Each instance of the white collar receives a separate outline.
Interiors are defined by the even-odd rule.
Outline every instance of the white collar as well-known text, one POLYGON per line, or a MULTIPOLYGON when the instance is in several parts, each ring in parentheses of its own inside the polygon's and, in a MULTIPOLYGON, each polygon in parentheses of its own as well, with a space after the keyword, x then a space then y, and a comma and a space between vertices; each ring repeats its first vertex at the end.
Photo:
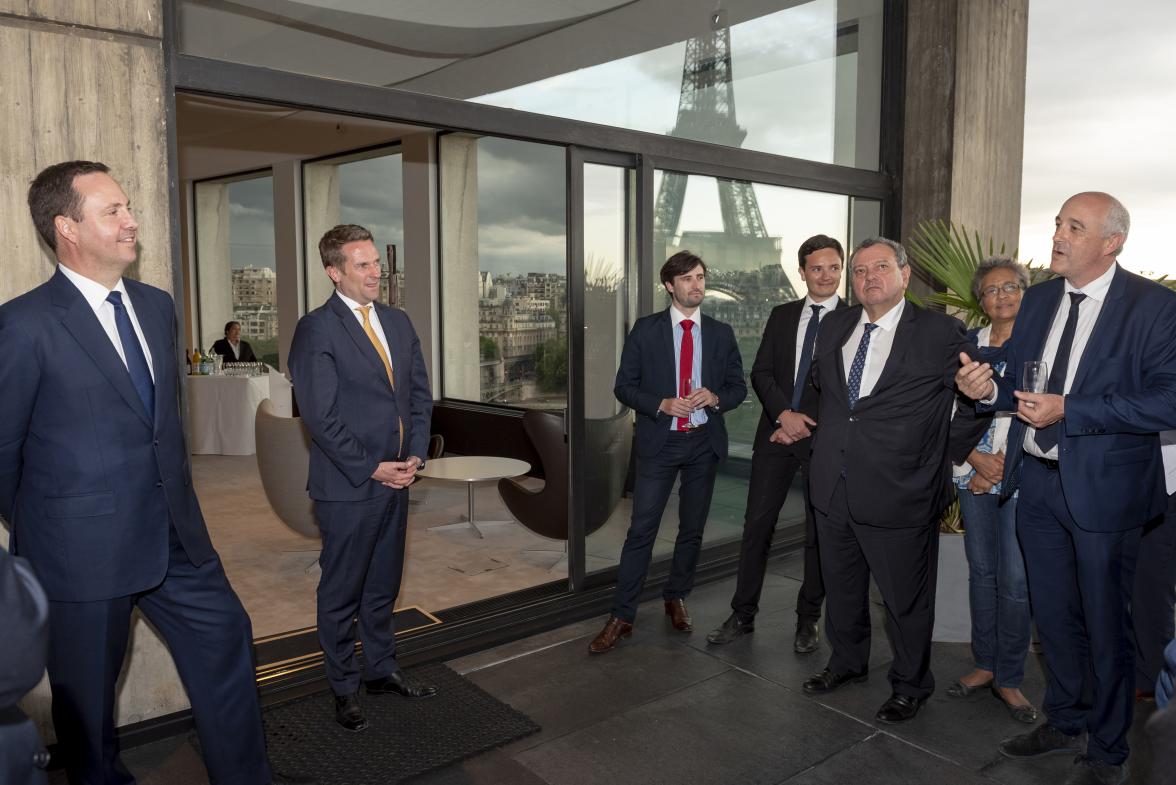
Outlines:
POLYGON ((672 326, 676 326, 685 319, 690 319, 694 325, 700 325, 702 318, 701 309, 696 309, 694 316, 688 317, 671 304, 670 311, 672 326))
POLYGON ((819 305, 830 311, 837 308, 840 298, 838 294, 835 293, 823 301, 819 302, 812 299, 811 295, 806 295, 805 300, 805 308, 810 308, 815 305, 819 305))
MULTIPOLYGON (((336 288, 335 294, 348 308, 352 312, 365 308, 366 307, 345 295, 336 288)), ((368 305, 370 305, 373 313, 375 310, 375 303, 374 301, 368 305)))
POLYGON ((1118 264, 1114 263, 1103 274, 1080 289, 1072 286, 1067 279, 1063 290, 1067 293, 1079 292, 1100 303, 1104 301, 1114 276, 1118 268, 1118 264))
POLYGON ((108 289, 105 285, 85 276, 63 264, 59 263, 58 268, 79 291, 95 313, 106 300, 111 291, 119 291, 126 300, 127 291, 123 280, 121 276, 113 289, 108 289))
MULTIPOLYGON (((895 306, 874 322, 876 326, 889 332, 893 332, 896 328, 901 318, 906 304, 905 295, 895 306)), ((859 324, 871 323, 869 317, 863 306, 859 324)))

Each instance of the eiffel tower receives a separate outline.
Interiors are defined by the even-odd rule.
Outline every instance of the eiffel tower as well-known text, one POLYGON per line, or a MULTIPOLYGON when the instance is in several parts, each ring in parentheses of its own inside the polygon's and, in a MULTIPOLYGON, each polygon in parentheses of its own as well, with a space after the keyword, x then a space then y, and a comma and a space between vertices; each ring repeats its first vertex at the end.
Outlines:
MULTIPOLYGON (((737 124, 733 85, 730 34, 725 12, 719 11, 712 17, 712 29, 709 34, 689 39, 686 45, 677 121, 669 135, 740 148, 748 132, 737 124)), ((723 270, 755 270, 780 264, 780 240, 768 235, 751 182, 717 178, 723 232, 685 232, 679 245, 689 245, 705 258, 711 255, 723 270)), ((656 225, 659 241, 669 245, 677 238, 688 175, 668 171, 663 174, 656 202, 656 225)), ((796 294, 786 276, 779 275, 780 297, 794 299, 796 294)))

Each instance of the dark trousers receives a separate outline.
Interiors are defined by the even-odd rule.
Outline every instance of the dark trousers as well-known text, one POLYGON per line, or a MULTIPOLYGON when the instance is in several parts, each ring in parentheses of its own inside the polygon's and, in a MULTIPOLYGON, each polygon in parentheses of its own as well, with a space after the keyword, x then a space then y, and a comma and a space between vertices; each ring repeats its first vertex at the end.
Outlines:
POLYGON ((1132 614, 1136 654, 1136 688, 1148 692, 1154 692, 1157 678, 1164 665, 1163 652, 1169 641, 1176 637, 1176 536, 1176 493, 1169 496, 1166 513, 1149 522, 1144 529, 1137 563, 1132 603, 1132 614))
POLYGON ((170 561, 162 584, 143 594, 91 602, 52 602, 50 608, 50 653, 48 669, 53 698, 51 714, 71 785, 118 785, 135 782, 120 760, 113 720, 117 682, 127 648, 132 611, 136 606, 165 640, 188 695, 211 784, 256 785, 270 782, 255 678, 250 620, 225 575, 218 557, 193 567, 172 529, 170 540, 170 561))
POLYGON ((869 579, 872 573, 886 606, 886 630, 893 648, 893 659, 888 676, 894 692, 917 698, 929 696, 935 687, 930 668, 931 635, 933 626, 939 533, 931 521, 918 526, 888 528, 855 523, 849 511, 844 480, 835 488, 827 511, 815 510, 820 546, 819 552, 826 585, 826 632, 833 652, 827 667, 835 673, 867 672, 871 642, 869 579))
POLYGON ((1066 504, 1060 474, 1026 455, 1020 485, 1017 527, 1023 550, 1035 618, 1049 674, 1043 705, 1049 724, 1071 735, 1089 731, 1087 755, 1117 765, 1128 755, 1127 733, 1131 725, 1134 699, 1134 645, 1129 610, 1142 527, 1116 532, 1090 532, 1077 527, 1066 504))
POLYGON ((679 527, 674 549, 670 576, 663 593, 665 600, 685 598, 691 592, 705 524, 711 502, 718 461, 707 433, 703 431, 670 432, 663 449, 657 455, 639 459, 633 499, 631 524, 622 549, 612 615, 627 622, 634 620, 662 516, 675 480, 680 475, 679 502, 679 527))
POLYGON ((805 521, 804 578, 797 599, 797 614, 799 623, 815 623, 820 617, 825 592, 821 572, 815 522, 808 497, 808 460, 766 450, 753 453, 736 589, 731 603, 732 610, 744 620, 752 620, 757 612, 766 570, 768 554, 780 513, 798 471, 804 496, 805 521))
POLYGON ((393 608, 401 584, 407 519, 408 490, 400 490, 360 502, 315 502, 315 514, 322 535, 323 545, 320 557, 321 575, 317 591, 317 624, 328 680, 336 696, 358 692, 360 678, 355 653, 357 616, 359 638, 363 643, 366 680, 375 680, 397 672, 393 608))

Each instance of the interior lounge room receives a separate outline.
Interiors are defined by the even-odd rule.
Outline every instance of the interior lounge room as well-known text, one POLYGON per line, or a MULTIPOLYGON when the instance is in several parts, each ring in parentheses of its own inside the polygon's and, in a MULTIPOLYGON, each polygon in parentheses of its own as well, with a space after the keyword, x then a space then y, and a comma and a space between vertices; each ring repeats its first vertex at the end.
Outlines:
MULTIPOLYGON (((955 12, 897 0, 606 0, 396 3, 259 0, 127 0, 118 7, 0 11, 0 83, 37 111, 8 116, 0 195, 15 206, 42 165, 70 158, 104 160, 131 197, 140 223, 138 260, 127 274, 171 292, 176 304, 182 408, 193 483, 213 544, 253 626, 257 682, 264 706, 281 705, 326 688, 315 624, 321 541, 307 485, 311 445, 289 374, 294 325, 334 294, 318 250, 319 238, 338 223, 370 229, 382 265, 379 300, 408 314, 419 339, 434 402, 425 467, 410 490, 403 582, 396 603, 398 660, 411 668, 466 657, 488 668, 487 651, 607 614, 632 513, 635 414, 613 395, 622 348, 634 321, 671 304, 658 270, 676 251, 692 250, 708 263, 704 312, 732 326, 748 381, 771 309, 807 295, 796 249, 811 235, 828 234, 850 249, 869 236, 905 237, 914 216, 953 217, 952 189, 983 168, 989 190, 1020 175, 1019 162, 982 166, 962 151, 978 118, 920 113, 943 84, 910 84, 908 72, 932 73, 911 40, 935 40, 955 12), (113 106, 117 94, 96 73, 129 88, 126 112, 113 106), (48 109, 33 99, 60 86, 67 97, 48 109), (224 357, 213 345, 238 335, 242 353, 224 357)), ((115 705, 121 747, 144 747, 192 729, 189 701, 158 632, 137 615, 115 705)), ((749 382, 747 400, 725 415, 730 454, 719 466, 697 570, 699 587, 734 576, 739 557, 755 433, 764 411, 749 382)), ((0 303, 48 279, 53 259, 20 209, 0 222, 19 265, 0 284, 0 303)), ((662 515, 643 600, 662 596, 680 521, 677 488, 662 515)), ((771 554, 795 555, 805 543, 804 477, 796 477, 779 517, 771 554)), ((967 204, 973 223, 1015 238, 1016 206, 981 200, 967 204)), ((21 703, 48 744, 55 740, 47 680, 21 703)), ((1010 79, 997 58, 960 65, 964 87, 1010 79)), ((1019 22, 996 15, 981 23, 996 30, 1019 22)))

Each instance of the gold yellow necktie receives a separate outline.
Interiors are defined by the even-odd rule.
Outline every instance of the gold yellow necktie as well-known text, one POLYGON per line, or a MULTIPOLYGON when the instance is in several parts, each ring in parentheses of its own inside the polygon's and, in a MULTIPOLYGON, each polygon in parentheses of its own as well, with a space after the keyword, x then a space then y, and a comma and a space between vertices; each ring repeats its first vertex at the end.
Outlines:
POLYGON ((371 306, 369 305, 355 309, 360 313, 363 324, 363 328, 378 354, 385 368, 391 386, 395 391, 395 382, 394 373, 388 356, 383 346, 379 340, 370 322, 369 314, 371 306))

